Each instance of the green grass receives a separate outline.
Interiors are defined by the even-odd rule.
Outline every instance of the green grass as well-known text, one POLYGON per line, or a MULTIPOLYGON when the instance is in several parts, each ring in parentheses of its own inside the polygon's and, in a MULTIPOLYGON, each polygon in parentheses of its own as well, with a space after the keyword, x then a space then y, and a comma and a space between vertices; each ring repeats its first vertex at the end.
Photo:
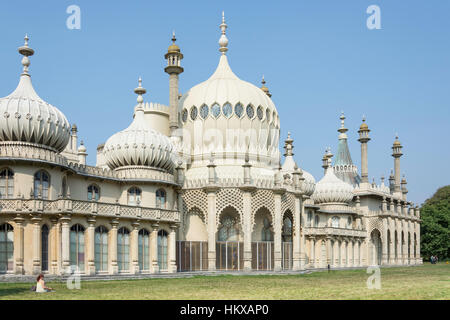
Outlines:
POLYGON ((190 278, 102 281, 82 281, 80 290, 67 290, 65 283, 57 282, 50 282, 46 284, 54 288, 56 292, 39 294, 30 291, 31 283, 0 283, 0 299, 135 299, 236 299, 240 300, 247 299, 446 299, 450 299, 450 264, 443 263, 435 265, 427 263, 420 267, 381 268, 381 289, 367 289, 366 282, 369 276, 365 270, 352 270, 324 272, 317 272, 300 275, 274 275, 236 276, 232 275, 214 276, 201 276, 190 278))

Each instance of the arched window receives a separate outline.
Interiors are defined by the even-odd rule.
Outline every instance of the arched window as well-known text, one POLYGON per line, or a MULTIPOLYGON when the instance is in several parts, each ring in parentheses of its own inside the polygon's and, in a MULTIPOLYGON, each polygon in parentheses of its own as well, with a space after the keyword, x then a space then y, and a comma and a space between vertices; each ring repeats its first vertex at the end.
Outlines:
POLYGON ((284 242, 291 242, 292 240, 292 221, 289 217, 285 217, 283 221, 282 240, 284 242))
POLYGON ((156 204, 157 208, 166 208, 166 191, 163 189, 158 189, 156 192, 156 204))
POLYGON ((34 176, 34 197, 37 198, 44 199, 48 199, 48 193, 50 182, 50 178, 47 172, 41 170, 37 172, 36 172, 34 176))
POLYGON ((226 216, 222 219, 218 234, 218 240, 221 241, 227 241, 234 240, 238 235, 238 231, 236 227, 236 221, 230 216, 226 216))
POLYGON ((41 266, 42 271, 48 271, 48 261, 49 243, 48 239, 49 235, 49 230, 48 226, 44 224, 41 228, 41 266))
POLYGON ((347 228, 351 229, 352 227, 352 218, 349 216, 347 220, 347 228))
POLYGON ((94 184, 90 184, 87 189, 88 193, 88 199, 89 201, 93 200, 94 201, 98 201, 100 196, 100 190, 98 186, 94 184))
POLYGON ((13 197, 14 189, 14 174, 12 170, 8 168, 5 168, 0 171, 0 199, 11 198, 13 197))
POLYGON ((312 227, 313 215, 311 211, 308 211, 307 218, 307 225, 308 227, 312 227))
POLYGON ((125 271, 129 270, 129 249, 130 245, 129 236, 129 230, 123 227, 118 230, 117 243, 117 260, 119 271, 125 271))
POLYGON ((0 273, 5 273, 5 272, 13 270, 14 266, 14 248, 13 246, 14 242, 14 238, 13 227, 9 224, 5 223, 5 224, 0 225, 0 273))
POLYGON ((84 231, 85 231, 84 227, 78 224, 76 224, 71 227, 70 232, 70 261, 71 267, 77 266, 80 272, 83 272, 85 268, 85 244, 84 231))
POLYGON ((62 180, 61 193, 61 194, 63 197, 67 197, 67 178, 65 175, 62 180))
POLYGON ((166 270, 168 269, 167 256, 167 247, 168 233, 164 230, 160 230, 158 233, 158 260, 159 270, 166 270))
POLYGON ((263 241, 273 241, 272 233, 271 230, 271 226, 270 222, 268 218, 264 218, 263 222, 263 226, 262 230, 261 239, 263 241))
POLYGON ((316 215, 314 219, 314 227, 319 227, 319 219, 320 219, 318 215, 316 215))
POLYGON ((95 263, 96 271, 108 271, 108 232, 107 228, 103 226, 100 226, 95 229, 95 263))
POLYGON ((339 221, 340 221, 339 217, 335 216, 333 217, 332 218, 332 227, 335 228, 339 228, 339 221))
POLYGON ((141 271, 144 270, 149 270, 149 240, 150 242, 149 236, 149 232, 145 229, 141 229, 138 234, 138 256, 139 268, 141 271))
POLYGON ((136 187, 132 187, 128 189, 128 205, 136 205, 140 203, 141 199, 141 193, 142 193, 141 189, 140 189, 136 187))

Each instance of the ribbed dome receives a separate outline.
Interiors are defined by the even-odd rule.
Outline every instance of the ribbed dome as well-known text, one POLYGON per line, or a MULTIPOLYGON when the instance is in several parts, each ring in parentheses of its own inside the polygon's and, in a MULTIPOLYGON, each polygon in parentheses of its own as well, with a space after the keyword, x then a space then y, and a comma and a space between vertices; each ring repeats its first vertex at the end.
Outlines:
POLYGON ((142 103, 142 93, 146 92, 140 85, 135 90, 139 95, 134 120, 128 128, 113 135, 106 141, 103 152, 108 166, 113 169, 125 166, 144 166, 158 168, 170 171, 174 167, 173 158, 173 146, 168 137, 158 132, 150 127, 144 118, 144 111, 142 103))
POLYGON ((27 44, 28 38, 26 37, 26 41, 24 46, 19 48, 19 52, 24 55, 22 62, 24 69, 17 87, 10 95, 0 99, 0 141, 19 141, 37 144, 53 149, 59 152, 64 150, 70 138, 70 125, 63 113, 55 107, 49 104, 40 98, 35 91, 32 85, 31 78, 28 72, 29 61, 28 56, 31 56, 34 52, 27 44))
POLYGON ((312 194, 312 198, 314 202, 319 204, 324 203, 349 203, 353 198, 353 187, 349 184, 337 178, 332 167, 328 167, 325 176, 316 184, 314 193, 312 194))

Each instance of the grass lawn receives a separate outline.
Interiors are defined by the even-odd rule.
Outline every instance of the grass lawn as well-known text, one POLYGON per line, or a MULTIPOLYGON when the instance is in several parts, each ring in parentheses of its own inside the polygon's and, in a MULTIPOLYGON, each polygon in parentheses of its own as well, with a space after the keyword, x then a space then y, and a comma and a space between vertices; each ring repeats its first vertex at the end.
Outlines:
POLYGON ((221 299, 229 300, 265 299, 446 299, 450 299, 450 264, 441 263, 436 265, 426 263, 421 267, 381 268, 381 289, 367 289, 366 282, 369 276, 365 270, 354 270, 323 272, 314 272, 310 274, 296 275, 272 275, 238 276, 231 275, 217 276, 201 276, 190 278, 102 281, 81 281, 81 290, 68 290, 65 283, 50 281, 47 285, 54 288, 56 292, 39 294, 30 291, 31 283, 0 283, 0 300, 9 299, 157 299, 221 299))

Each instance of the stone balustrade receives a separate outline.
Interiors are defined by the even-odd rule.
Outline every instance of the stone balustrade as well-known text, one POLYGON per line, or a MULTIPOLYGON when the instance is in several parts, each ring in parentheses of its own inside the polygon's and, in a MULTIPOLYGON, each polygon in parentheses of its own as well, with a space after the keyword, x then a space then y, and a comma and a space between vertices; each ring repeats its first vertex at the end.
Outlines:
POLYGON ((324 227, 315 227, 313 228, 306 228, 305 231, 305 235, 308 236, 317 236, 321 235, 326 236, 333 236, 354 237, 364 237, 368 236, 366 230, 359 230, 342 228, 324 227))

